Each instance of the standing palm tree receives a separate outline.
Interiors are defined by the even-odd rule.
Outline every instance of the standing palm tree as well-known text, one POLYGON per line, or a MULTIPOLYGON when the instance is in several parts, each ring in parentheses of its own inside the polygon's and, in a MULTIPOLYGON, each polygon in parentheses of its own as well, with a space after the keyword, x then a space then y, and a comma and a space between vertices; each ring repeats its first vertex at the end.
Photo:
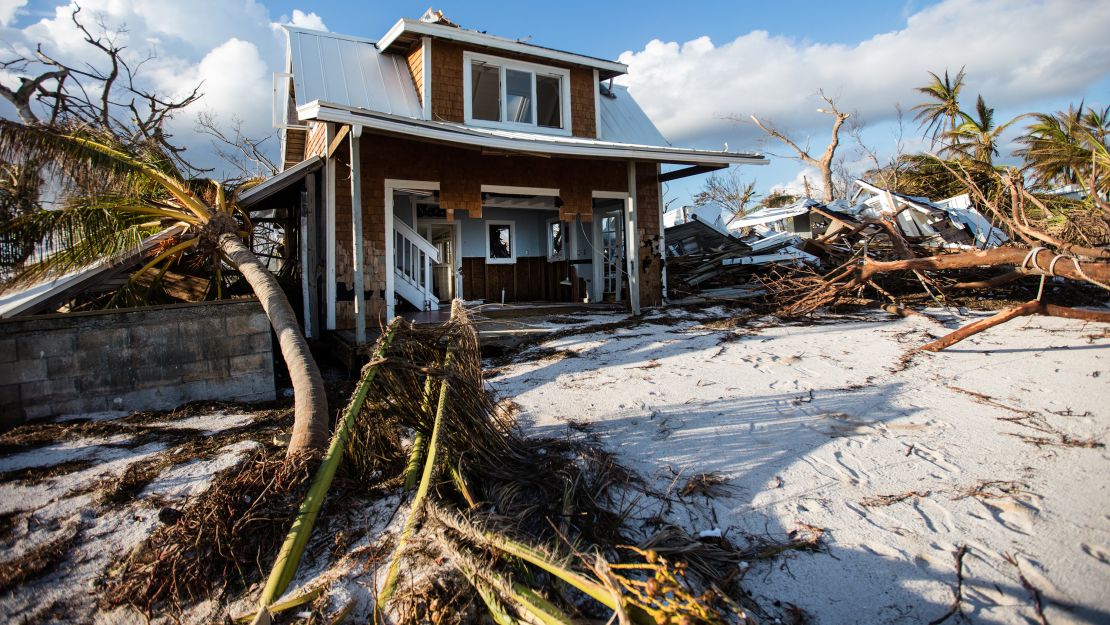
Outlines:
POLYGON ((924 133, 935 144, 939 136, 946 132, 955 130, 958 126, 961 113, 959 98, 965 78, 965 68, 962 67, 954 79, 950 79, 947 69, 942 80, 937 74, 929 71, 932 81, 925 86, 916 88, 917 91, 935 100, 917 105, 910 110, 918 111, 914 118, 924 127, 924 133))
POLYGON ((1107 137, 1110 132, 1110 106, 1101 110, 1086 106, 1081 102, 1078 106, 1071 106, 1065 111, 1059 111, 1054 114, 1038 113, 1033 116, 1035 121, 1028 127, 1025 135, 1017 140, 1025 146, 1016 153, 1023 158, 1033 174, 1033 181, 1039 186, 1080 184, 1087 185, 1089 194, 1093 197, 1110 193, 1110 171, 1104 163, 1107 150, 1107 137))
POLYGON ((287 454, 322 451, 328 440, 328 409, 322 379, 297 322, 295 314, 277 281, 243 241, 244 227, 249 221, 235 204, 233 191, 215 181, 186 181, 169 157, 151 143, 129 147, 105 132, 82 126, 23 125, 0 119, 0 159, 11 162, 45 162, 44 171, 52 174, 61 199, 59 208, 35 210, 4 225, 4 230, 40 244, 46 250, 22 270, 8 286, 67 273, 109 256, 136 250, 145 237, 171 226, 178 226, 185 234, 159 250, 137 273, 163 271, 187 252, 212 256, 216 265, 223 260, 238 269, 259 299, 276 333, 293 385, 295 397, 295 422, 287 454))
POLYGON ((969 158, 991 166, 994 156, 999 155, 998 144, 1000 135, 1016 122, 1027 115, 1020 115, 1000 125, 994 123, 994 109, 987 106, 982 96, 978 95, 974 117, 962 111, 958 114, 960 122, 955 128, 943 134, 952 142, 942 149, 941 153, 947 153, 958 157, 969 158))

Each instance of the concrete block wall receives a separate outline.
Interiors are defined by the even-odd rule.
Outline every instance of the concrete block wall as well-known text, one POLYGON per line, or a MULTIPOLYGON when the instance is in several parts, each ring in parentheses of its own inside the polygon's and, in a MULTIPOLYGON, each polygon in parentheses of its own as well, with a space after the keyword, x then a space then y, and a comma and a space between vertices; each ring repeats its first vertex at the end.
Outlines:
POLYGON ((0 321, 0 431, 32 418, 120 410, 126 411, 169 409, 194 400, 227 400, 248 401, 269 400, 275 397, 273 351, 270 325, 259 303, 253 299, 111 311, 35 316, 0 321))

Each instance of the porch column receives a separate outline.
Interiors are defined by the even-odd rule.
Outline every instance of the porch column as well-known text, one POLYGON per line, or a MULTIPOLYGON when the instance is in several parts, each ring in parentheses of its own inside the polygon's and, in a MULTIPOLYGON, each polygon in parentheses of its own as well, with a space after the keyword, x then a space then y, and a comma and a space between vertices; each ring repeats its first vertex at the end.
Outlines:
POLYGON ((353 247, 353 279, 355 314, 355 334, 356 344, 360 345, 366 343, 366 313, 365 290, 363 273, 364 253, 364 246, 362 220, 361 177, 360 157, 359 146, 362 128, 358 125, 352 125, 350 133, 351 200, 353 247))
POLYGON ((632 313, 637 316, 641 314, 640 303, 638 249, 638 222, 636 210, 636 196, 637 192, 636 175, 636 162, 631 160, 628 164, 628 196, 626 200, 626 217, 625 222, 626 244, 626 262, 629 287, 629 296, 632 313))
MULTIPOLYGON (((337 292, 336 286, 337 276, 336 247, 336 160, 332 154, 327 153, 326 158, 324 182, 325 188, 325 217, 324 222, 325 238, 325 328, 333 331, 336 327, 336 314, 337 292)), ((335 137, 335 124, 327 123, 325 132, 326 144, 330 146, 335 137)))

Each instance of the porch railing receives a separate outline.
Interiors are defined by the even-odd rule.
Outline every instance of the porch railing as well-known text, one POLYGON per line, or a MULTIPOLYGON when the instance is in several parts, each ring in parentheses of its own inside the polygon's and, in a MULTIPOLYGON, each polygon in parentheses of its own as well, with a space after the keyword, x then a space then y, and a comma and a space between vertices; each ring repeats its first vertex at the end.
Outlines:
POLYGON ((438 308, 440 302, 433 293, 433 279, 432 264, 440 262, 439 250, 408 225, 400 221, 394 220, 394 242, 395 288, 396 294, 420 309, 427 310, 438 308))

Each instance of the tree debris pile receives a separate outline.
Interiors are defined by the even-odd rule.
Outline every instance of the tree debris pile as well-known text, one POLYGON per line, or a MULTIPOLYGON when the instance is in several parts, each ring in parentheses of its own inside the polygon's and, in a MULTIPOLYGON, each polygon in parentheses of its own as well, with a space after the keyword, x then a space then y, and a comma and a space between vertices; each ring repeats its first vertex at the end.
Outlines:
POLYGON ((170 511, 159 530, 115 564, 101 592, 102 606, 130 605, 146 614, 193 622, 215 607, 241 621, 286 619, 286 611, 305 605, 322 622, 369 618, 405 623, 537 622, 552 623, 611 619, 646 625, 666 622, 747 623, 752 609, 738 588, 742 562, 817 545, 820 536, 737 549, 720 537, 694 537, 673 525, 636 525, 647 513, 656 519, 675 502, 617 463, 611 454, 585 439, 522 438, 503 405, 495 402, 484 386, 477 332, 458 301, 449 324, 417 327, 397 320, 386 331, 337 425, 330 449, 311 476, 313 463, 302 455, 283 460, 273 448, 220 475, 209 490, 170 511), (376 521, 351 507, 382 510, 376 521), (385 510, 396 506, 390 523, 385 510))
POLYGON ((268 561, 278 546, 307 488, 309 474, 308 457, 301 455, 286 461, 281 449, 262 449, 244 463, 218 475, 209 489, 180 509, 164 508, 159 515, 164 524, 111 571, 102 596, 102 603, 107 606, 128 604, 150 615, 166 605, 176 609, 229 592, 238 592, 257 579, 258 563, 268 561))
MULTIPOLYGON (((1110 313, 1064 306, 1102 306, 1110 289, 1110 247, 1099 233, 1110 230, 1110 210, 1100 201, 1084 209, 1051 207, 1010 174, 994 174, 987 189, 964 167, 937 160, 948 175, 960 181, 969 192, 939 201, 897 193, 857 179, 856 204, 838 200, 823 204, 807 199, 785 208, 764 209, 729 222, 737 234, 726 234, 703 224, 693 247, 682 236, 689 223, 667 229, 681 237, 677 243, 668 242, 670 279, 681 286, 671 294, 680 297, 692 292, 706 298, 750 298, 753 306, 784 318, 805 317, 827 307, 840 305, 875 306, 901 316, 919 314, 911 306, 977 302, 966 294, 1004 301, 1009 307, 996 317, 975 326, 956 341, 1020 315, 1041 314, 1100 321, 1110 320, 1110 313), (760 263, 759 246, 784 240, 814 262, 777 252, 779 257, 760 263), (807 214, 813 232, 786 232, 788 220, 807 214), (745 274, 727 274, 724 268, 741 264, 752 266, 745 274), (711 240, 710 253, 691 254, 692 248, 705 249, 711 240), (716 287, 695 293, 699 283, 716 287), (1020 279, 1039 276, 1040 282, 1020 279), (1077 225, 1089 222, 1098 227, 1077 225)), ((936 351, 954 343, 941 340, 922 348, 936 351)))

